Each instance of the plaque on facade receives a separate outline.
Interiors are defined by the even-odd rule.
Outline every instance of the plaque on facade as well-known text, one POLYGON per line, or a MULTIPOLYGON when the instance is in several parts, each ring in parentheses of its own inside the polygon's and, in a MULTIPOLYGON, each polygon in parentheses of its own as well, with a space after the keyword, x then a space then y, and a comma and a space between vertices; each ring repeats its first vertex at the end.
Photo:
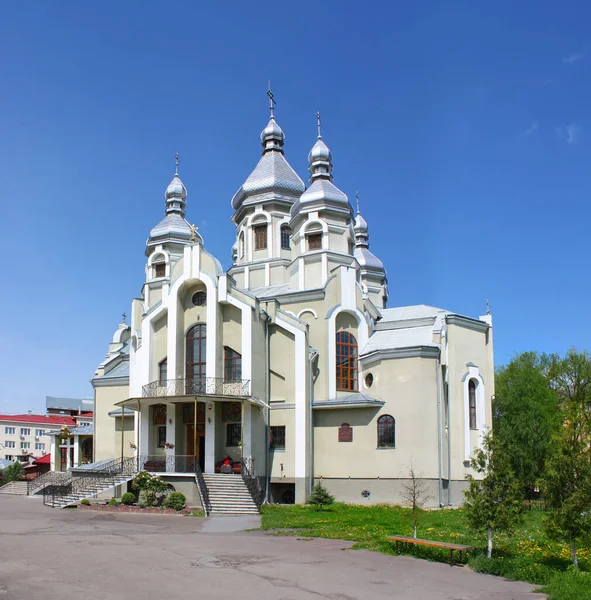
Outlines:
POLYGON ((347 423, 343 423, 339 428, 338 433, 338 442, 353 442, 353 430, 351 426, 347 423))

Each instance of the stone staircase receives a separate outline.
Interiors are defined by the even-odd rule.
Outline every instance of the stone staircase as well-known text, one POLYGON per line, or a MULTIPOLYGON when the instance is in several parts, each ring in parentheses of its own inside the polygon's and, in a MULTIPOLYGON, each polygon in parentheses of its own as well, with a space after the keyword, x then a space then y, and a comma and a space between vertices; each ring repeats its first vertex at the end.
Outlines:
POLYGON ((46 505, 56 508, 63 508, 77 504, 83 499, 93 497, 102 492, 123 484, 133 479, 136 474, 115 476, 105 474, 104 476, 82 477, 73 477, 71 483, 71 488, 66 494, 53 497, 48 495, 45 500, 46 505))
POLYGON ((208 495, 210 506, 209 514, 214 515, 258 514, 259 510, 241 475, 231 474, 203 474, 203 479, 207 488, 208 495))
POLYGON ((0 487, 0 493, 2 494, 27 495, 28 491, 28 481, 14 481, 6 484, 0 487))

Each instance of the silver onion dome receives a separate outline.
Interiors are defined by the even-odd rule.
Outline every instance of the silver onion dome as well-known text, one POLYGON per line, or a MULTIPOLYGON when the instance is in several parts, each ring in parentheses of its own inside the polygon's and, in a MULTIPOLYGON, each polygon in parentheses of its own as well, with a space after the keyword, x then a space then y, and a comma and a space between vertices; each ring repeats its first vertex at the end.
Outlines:
POLYGON ((187 195, 187 190, 177 173, 175 175, 169 184, 165 192, 165 198, 167 201, 171 199, 180 199, 184 201, 187 195))

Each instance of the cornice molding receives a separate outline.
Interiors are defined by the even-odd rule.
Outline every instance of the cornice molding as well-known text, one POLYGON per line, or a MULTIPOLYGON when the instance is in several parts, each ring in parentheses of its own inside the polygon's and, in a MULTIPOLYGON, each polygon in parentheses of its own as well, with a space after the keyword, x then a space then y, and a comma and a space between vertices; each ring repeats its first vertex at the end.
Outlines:
POLYGON ((423 358, 436 359, 440 354, 440 348, 437 346, 415 346, 414 347, 387 349, 374 351, 366 355, 360 357, 360 362, 365 366, 369 366, 381 360, 408 358, 423 358))

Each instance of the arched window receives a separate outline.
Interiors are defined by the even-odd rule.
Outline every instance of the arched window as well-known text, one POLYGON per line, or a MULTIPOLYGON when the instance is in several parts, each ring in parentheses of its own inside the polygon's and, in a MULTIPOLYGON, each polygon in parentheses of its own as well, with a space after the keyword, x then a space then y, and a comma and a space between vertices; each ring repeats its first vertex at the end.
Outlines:
POLYGON ((378 419, 377 426, 377 435, 378 439, 377 442, 378 448, 395 448, 395 419, 389 415, 383 415, 378 419))
POLYGON ((336 335, 336 383, 337 390, 348 391, 357 391, 358 369, 358 347, 357 342, 354 336, 347 332, 338 332, 336 335))
POLYGON ((204 393, 206 388, 206 325, 202 323, 194 325, 188 332, 186 339, 186 366, 187 394, 204 393))
POLYGON ((290 246, 291 230, 288 225, 281 225, 281 248, 283 249, 290 250, 290 246))
POLYGON ((244 236, 244 232, 241 232, 239 236, 239 256, 242 260, 244 258, 245 252, 244 236))
POLYGON ((224 378, 226 382, 239 380, 242 378, 241 367, 242 363, 241 358, 242 360, 241 354, 226 346, 224 349, 224 378))
POLYGON ((476 399, 476 383, 474 379, 470 379, 468 386, 469 398, 469 423, 470 429, 477 429, 477 422, 476 399))
POLYGON ((159 364, 159 382, 160 386, 166 386, 167 384, 167 358, 164 358, 159 364))

